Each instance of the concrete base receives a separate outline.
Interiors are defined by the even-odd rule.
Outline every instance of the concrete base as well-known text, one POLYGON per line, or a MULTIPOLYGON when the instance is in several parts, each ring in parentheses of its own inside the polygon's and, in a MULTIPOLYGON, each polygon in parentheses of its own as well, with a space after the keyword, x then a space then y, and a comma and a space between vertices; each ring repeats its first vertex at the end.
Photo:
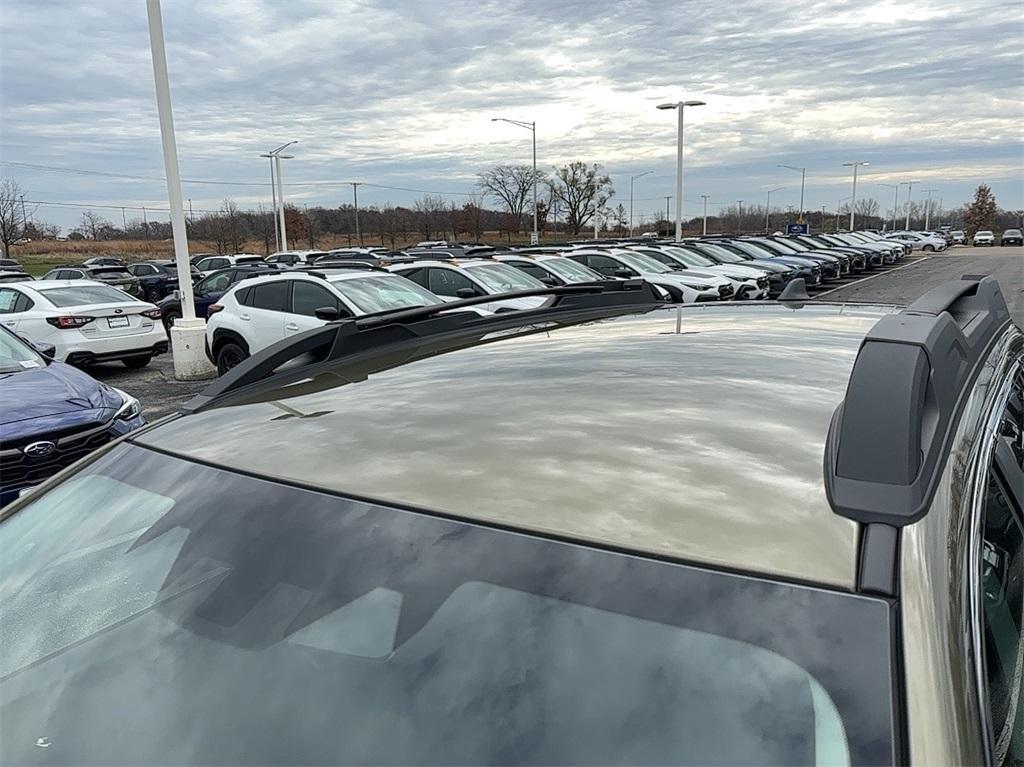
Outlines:
POLYGON ((188 381, 216 378, 216 368, 208 360, 205 353, 205 321, 201 319, 189 320, 178 319, 170 330, 170 341, 174 367, 174 375, 177 380, 188 381))

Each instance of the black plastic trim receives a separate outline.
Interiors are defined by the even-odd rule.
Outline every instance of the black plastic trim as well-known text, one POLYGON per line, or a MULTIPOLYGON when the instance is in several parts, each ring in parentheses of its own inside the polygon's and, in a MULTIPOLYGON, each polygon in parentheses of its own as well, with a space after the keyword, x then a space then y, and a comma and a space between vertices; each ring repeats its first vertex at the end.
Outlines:
POLYGON ((899 539, 899 529, 893 526, 879 523, 871 523, 862 528, 858 559, 857 592, 895 598, 897 594, 897 570, 899 539))

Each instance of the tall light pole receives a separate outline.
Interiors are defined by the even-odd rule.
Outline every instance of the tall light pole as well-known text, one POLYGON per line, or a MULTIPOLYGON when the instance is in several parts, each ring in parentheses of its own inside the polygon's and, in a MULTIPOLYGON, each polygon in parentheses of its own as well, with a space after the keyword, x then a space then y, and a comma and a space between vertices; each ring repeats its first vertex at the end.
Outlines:
POLYGON ((784 189, 784 187, 777 187, 779 188, 774 188, 767 191, 766 211, 765 218, 765 226, 766 234, 770 232, 770 201, 772 193, 784 189))
POLYGON ((702 235, 707 236, 707 207, 709 195, 703 194, 699 196, 701 196, 703 204, 703 214, 702 235))
POLYGON ((837 203, 836 219, 835 224, 835 232, 838 233, 839 231, 839 219, 840 215, 841 205, 844 201, 851 200, 851 197, 845 197, 840 199, 837 203))
POLYGON ((534 120, 529 122, 505 118, 492 118, 491 122, 505 122, 523 128, 531 130, 532 134, 533 156, 533 230, 531 236, 531 245, 539 245, 538 211, 537 206, 537 188, 538 182, 536 152, 536 124, 534 120))
POLYGON ((778 167, 801 172, 800 212, 797 223, 804 223, 803 215, 804 213, 804 198, 805 184, 806 168, 782 164, 779 164, 778 167))
POLYGON ((353 190, 353 199, 355 223, 356 236, 361 247, 363 245, 363 241, 360 228, 359 219, 359 212, 357 192, 357 187, 364 182, 350 182, 353 190))
POLYGON ((686 107, 694 107, 703 105, 707 103, 696 99, 671 103, 658 104, 657 108, 661 110, 668 110, 675 109, 678 113, 677 138, 676 203, 675 209, 676 215, 675 240, 679 242, 682 238, 683 175, 684 122, 684 112, 686 107))
POLYGON ((856 197, 857 177, 857 171, 859 166, 867 166, 871 163, 862 161, 843 163, 843 167, 853 167, 853 186, 851 200, 849 226, 850 232, 854 231, 856 197))
POLYGON ((630 192, 629 215, 629 237, 633 236, 633 219, 634 182, 635 180, 653 172, 651 171, 644 171, 644 172, 630 176, 630 192))
POLYGON ((299 142, 293 140, 266 153, 259 156, 269 158, 271 166, 271 180, 275 217, 275 222, 279 235, 279 249, 283 251, 288 249, 285 223, 285 216, 282 177, 280 159, 292 159, 294 155, 282 155, 281 152, 288 147, 299 142), (276 176, 276 192, 274 192, 276 176))
POLYGON ((921 182, 915 180, 915 181, 900 182, 900 184, 904 184, 908 186, 907 210, 905 226, 905 230, 909 231, 910 229, 911 208, 912 190, 912 186, 921 182))
POLYGON ((925 211, 925 217, 924 230, 928 232, 930 223, 931 197, 932 193, 936 192, 936 189, 921 190, 928 194, 925 211))
POLYGON ((899 184, 891 184, 879 182, 876 182, 877 185, 895 189, 895 194, 892 221, 892 228, 894 232, 896 228, 896 221, 898 201, 899 184))
POLYGON ((743 204, 744 200, 737 200, 738 217, 737 230, 738 232, 742 232, 743 224, 743 204))
MULTIPOLYGON (((164 162, 177 274, 188 275, 191 269, 175 135, 160 4, 160 0, 148 0, 146 5, 155 88, 164 162)), ((170 335, 175 377, 181 379, 204 378, 211 369, 204 352, 205 320, 196 318, 193 290, 191 280, 182 279, 178 287, 183 317, 172 326, 170 335)))

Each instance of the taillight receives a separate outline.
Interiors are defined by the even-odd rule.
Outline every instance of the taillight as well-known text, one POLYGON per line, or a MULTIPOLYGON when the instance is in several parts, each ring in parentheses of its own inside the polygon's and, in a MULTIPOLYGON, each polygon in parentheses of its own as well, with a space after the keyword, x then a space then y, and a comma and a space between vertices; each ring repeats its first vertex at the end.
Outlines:
POLYGON ((96 318, 89 316, 59 316, 55 317, 47 317, 46 321, 53 326, 62 329, 72 329, 79 328, 93 321, 96 318))
POLYGON ((225 308, 221 305, 217 304, 213 304, 208 307, 207 314, 207 318, 209 318, 214 314, 223 310, 225 308))
POLYGON ((141 312, 142 316, 152 319, 156 320, 161 318, 162 314, 160 308, 155 308, 141 312))

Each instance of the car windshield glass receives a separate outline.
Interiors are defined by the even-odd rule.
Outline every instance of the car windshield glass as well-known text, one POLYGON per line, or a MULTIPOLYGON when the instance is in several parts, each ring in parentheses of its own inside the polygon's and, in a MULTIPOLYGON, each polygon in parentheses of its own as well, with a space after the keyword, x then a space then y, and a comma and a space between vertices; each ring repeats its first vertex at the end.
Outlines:
POLYGON ((705 267, 714 266, 715 262, 709 259, 704 256, 687 249, 667 246, 663 249, 679 261, 688 266, 693 267, 705 267))
POLYGON ((132 276, 127 270, 116 268, 104 267, 102 268, 94 268, 89 270, 90 275, 94 278, 103 280, 120 279, 128 279, 132 276))
POLYGON ((553 259, 546 259, 542 262, 546 268, 567 282, 574 283, 600 281, 605 279, 601 274, 580 263, 568 258, 555 258, 553 259))
POLYGON ((331 284, 360 310, 366 313, 370 313, 410 307, 432 305, 441 303, 440 299, 432 293, 419 285, 398 275, 375 274, 351 279, 332 279, 331 284))
POLYGON ((757 238, 754 241, 770 249, 774 249, 776 252, 786 254, 792 255, 798 252, 795 248, 792 248, 783 243, 776 240, 769 240, 762 238, 757 238))
POLYGON ((467 265, 463 267, 490 292, 497 293, 521 290, 528 290, 545 287, 544 283, 507 264, 495 263, 487 263, 485 264, 467 265))
POLYGON ((95 285, 82 285, 82 286, 51 288, 39 291, 55 306, 62 307, 132 301, 137 300, 114 287, 95 285))
POLYGON ((37 369, 45 365, 44 358, 14 334, 5 330, 0 330, 0 374, 7 374, 19 372, 26 370, 37 369))
POLYGON ((673 271, 671 268, 651 257, 640 253, 629 252, 627 253, 616 253, 616 257, 620 259, 625 263, 640 272, 657 273, 665 273, 673 271))
POLYGON ((738 263, 745 260, 739 255, 713 243, 699 243, 699 250, 705 251, 721 261, 729 263, 738 263))
POLYGON ((0 763, 38 763, 42 743, 49 761, 81 765, 530 764, 745 764, 791 765, 892 763, 890 607, 884 600, 696 568, 518 533, 284 485, 183 460, 125 443, 35 499, 0 524, 0 647, 0 676, 4 681, 0 721, 0 763))
POLYGON ((992 235, 993 233, 992 231, 988 230, 980 230, 976 233, 979 235, 992 235))
POLYGON ((804 243, 799 241, 792 238, 786 238, 785 244, 792 249, 798 252, 805 252, 811 250, 809 246, 804 243))
POLYGON ((749 256, 759 259, 771 258, 776 255, 771 251, 756 244, 745 241, 735 241, 730 243, 731 247, 737 248, 749 256))
POLYGON ((1009 229, 1004 231, 1003 236, 1020 237, 1022 233, 1020 229, 1009 229))

